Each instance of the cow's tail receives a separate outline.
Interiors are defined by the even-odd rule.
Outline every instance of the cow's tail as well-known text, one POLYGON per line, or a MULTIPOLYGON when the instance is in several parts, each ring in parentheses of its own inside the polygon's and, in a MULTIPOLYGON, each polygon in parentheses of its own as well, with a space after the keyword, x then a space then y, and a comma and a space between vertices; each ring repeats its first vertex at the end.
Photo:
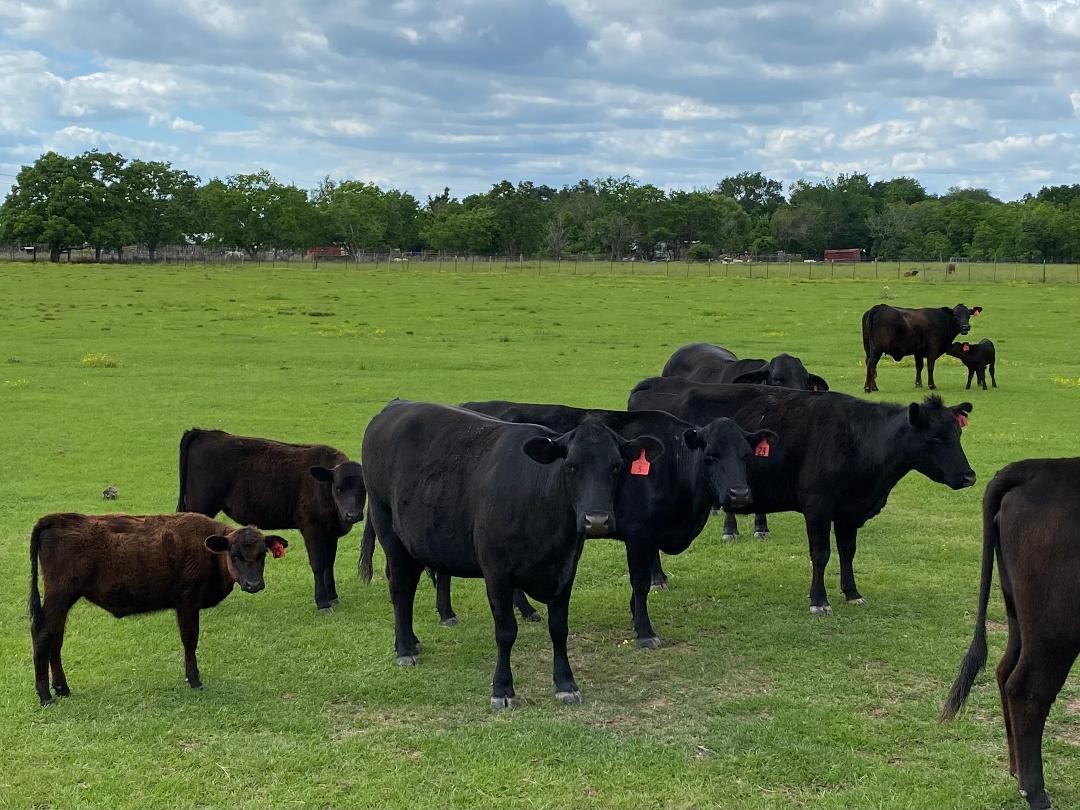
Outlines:
POLYGON ((958 676, 953 684, 941 714, 941 721, 953 719, 967 698, 977 675, 985 665, 987 657, 987 642, 986 623, 987 609, 992 581, 994 560, 1000 545, 1000 531, 998 523, 998 514, 1002 498, 1018 482, 999 473, 987 488, 983 501, 983 549, 978 609, 973 639, 962 662, 958 676))
POLYGON ((181 438, 179 448, 179 491, 178 502, 176 511, 181 512, 188 511, 186 501, 186 493, 188 458, 190 447, 200 430, 194 428, 184 432, 181 438))
POLYGON ((358 567, 360 579, 365 583, 370 583, 373 575, 372 562, 376 539, 376 533, 371 520, 370 509, 366 518, 362 537, 358 567))
POLYGON ((871 339, 874 317, 881 305, 876 305, 865 312, 862 317, 862 333, 865 356, 868 362, 871 355, 871 339))
POLYGON ((43 613, 38 581, 39 558, 41 539, 41 534, 46 527, 44 519, 39 519, 33 528, 30 540, 30 565, 28 611, 32 633, 36 632, 38 628, 42 626, 43 613))

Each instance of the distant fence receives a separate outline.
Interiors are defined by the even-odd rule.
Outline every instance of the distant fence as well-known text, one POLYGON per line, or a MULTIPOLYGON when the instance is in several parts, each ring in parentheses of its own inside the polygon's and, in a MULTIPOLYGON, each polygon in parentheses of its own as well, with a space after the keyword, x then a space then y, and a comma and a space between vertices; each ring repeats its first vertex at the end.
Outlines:
MULTIPOLYGON (((897 261, 829 262, 785 256, 736 257, 709 261, 620 259, 590 255, 571 255, 558 258, 547 257, 463 255, 430 251, 416 252, 362 252, 339 256, 313 255, 307 251, 260 251, 255 254, 234 250, 212 249, 197 245, 167 246, 157 250, 152 264, 197 266, 201 265, 293 267, 351 270, 375 269, 405 272, 412 268, 441 272, 486 272, 636 276, 705 277, 744 279, 780 278, 814 280, 878 280, 884 283, 923 281, 970 281, 1080 283, 1080 262, 1073 260, 989 260, 897 261)), ((114 252, 101 251, 102 263, 150 264, 149 253, 144 249, 125 249, 121 257, 114 252)), ((0 261, 32 262, 35 255, 21 246, 0 246, 0 261)), ((61 255, 61 262, 92 264, 96 256, 93 249, 72 250, 61 255)), ((38 246, 36 261, 48 265, 48 249, 38 246)))

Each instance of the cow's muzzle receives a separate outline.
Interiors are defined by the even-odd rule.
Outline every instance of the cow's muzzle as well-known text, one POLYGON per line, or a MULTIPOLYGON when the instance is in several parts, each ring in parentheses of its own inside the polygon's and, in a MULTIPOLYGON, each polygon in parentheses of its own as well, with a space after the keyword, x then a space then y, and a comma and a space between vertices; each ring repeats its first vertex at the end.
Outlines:
POLYGON ((597 512, 584 514, 584 533, 590 537, 604 537, 610 535, 613 529, 613 522, 609 513, 603 512, 597 512))
POLYGON ((958 477, 949 485, 954 489, 968 488, 974 485, 977 479, 976 473, 974 471, 970 471, 958 477))
POLYGON ((970 330, 970 325, 966 325, 960 328, 962 329, 960 330, 961 334, 966 335, 968 334, 970 330))
POLYGON ((257 593, 265 588, 265 584, 262 580, 257 582, 241 582, 241 588, 242 590, 249 593, 257 593))
POLYGON ((733 487, 728 490, 726 500, 724 505, 729 505, 735 508, 741 508, 747 506, 751 500, 751 492, 749 487, 733 487))
POLYGON ((345 512, 344 515, 345 522, 350 524, 354 524, 362 520, 362 511, 357 512, 345 512))

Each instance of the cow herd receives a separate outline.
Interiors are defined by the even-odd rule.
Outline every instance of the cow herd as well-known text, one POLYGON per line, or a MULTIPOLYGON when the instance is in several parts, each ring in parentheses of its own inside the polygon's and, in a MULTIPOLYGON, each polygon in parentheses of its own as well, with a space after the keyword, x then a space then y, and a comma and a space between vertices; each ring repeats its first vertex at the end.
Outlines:
MULTIPOLYGON (((820 617, 831 613, 824 577, 834 532, 840 567, 840 591, 848 603, 865 604, 853 574, 858 531, 883 508, 893 487, 912 470, 954 490, 972 486, 977 480, 960 443, 973 404, 946 405, 936 394, 907 405, 882 404, 835 392, 794 355, 742 360, 723 347, 697 342, 674 351, 661 374, 633 385, 625 410, 582 409, 563 405, 488 401, 451 405, 393 400, 369 422, 362 438, 361 464, 325 445, 298 445, 207 430, 191 429, 180 438, 178 513, 156 516, 49 514, 35 524, 30 540, 30 610, 36 690, 42 706, 70 693, 61 657, 66 616, 81 597, 118 616, 169 609, 176 611, 190 686, 202 687, 196 659, 200 610, 217 605, 238 583, 245 592, 262 591, 265 556, 282 557, 288 542, 264 530, 297 529, 304 538, 318 610, 329 610, 337 600, 334 566, 339 540, 367 513, 360 550, 361 577, 371 580, 376 541, 383 549, 394 618, 395 661, 403 667, 419 664, 422 646, 412 624, 416 588, 425 569, 436 582, 436 606, 444 625, 457 623, 450 599, 452 577, 483 578, 494 622, 497 655, 490 704, 498 710, 516 704, 510 654, 518 632, 515 609, 527 620, 541 619, 528 598, 546 603, 555 695, 563 704, 583 701, 567 655, 570 597, 586 538, 617 538, 625 544, 631 591, 629 607, 637 645, 652 649, 662 643, 648 615, 649 589, 667 586, 659 553, 680 554, 699 536, 714 510, 725 510, 723 538, 737 537, 736 514, 755 514, 755 537, 768 538, 767 514, 794 510, 804 516, 811 564, 809 610, 820 617), (238 529, 213 519, 221 512, 244 526, 238 529)), ((1046 715, 1080 649, 1079 460, 1027 460, 1008 466, 989 484, 984 501, 984 550, 977 631, 942 715, 955 715, 986 659, 986 610, 995 555, 1009 619, 1009 643, 998 671, 1012 770, 1032 808, 1050 807, 1042 779, 1041 738, 1046 715)), ((934 362, 946 352, 961 359, 985 390, 986 367, 996 388, 993 343, 954 344, 981 307, 911 309, 876 305, 862 316, 867 392, 876 391, 879 357, 915 355, 917 387, 926 361, 929 387, 934 389, 934 362)))

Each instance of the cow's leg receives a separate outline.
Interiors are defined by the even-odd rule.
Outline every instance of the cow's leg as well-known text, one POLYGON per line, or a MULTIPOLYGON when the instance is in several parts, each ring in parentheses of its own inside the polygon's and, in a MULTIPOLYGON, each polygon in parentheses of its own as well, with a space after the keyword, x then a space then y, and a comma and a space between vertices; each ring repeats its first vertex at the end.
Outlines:
POLYGON ((922 376, 924 361, 923 356, 916 354, 914 357, 916 371, 915 382, 915 388, 922 388, 922 376))
POLYGON ((451 587, 452 577, 447 574, 428 570, 435 587, 435 599, 436 609, 440 617, 440 624, 447 627, 457 625, 459 620, 452 606, 451 597, 451 587))
POLYGON ((513 596, 514 605, 521 615, 524 620, 531 622, 540 622, 542 617, 532 604, 528 600, 524 592, 519 589, 514 589, 513 596))
POLYGON ((1018 662, 1005 686, 1010 703, 1009 712, 1015 746, 1020 791, 1033 810, 1044 810, 1052 806, 1045 790, 1042 757, 1042 736, 1049 709, 1065 681, 1076 655, 1062 655, 1062 649, 1036 643, 1023 644, 1018 662))
POLYGON ((324 574, 328 552, 327 538, 314 527, 302 525, 300 529, 305 545, 309 563, 314 578, 314 597, 317 610, 326 612, 332 610, 332 602, 326 590, 326 579, 324 574))
POLYGON ((837 548, 840 565, 840 580, 841 588, 847 601, 852 604, 865 605, 865 600, 857 590, 853 572, 853 562, 856 550, 857 526, 839 521, 835 521, 834 524, 837 548))
POLYGON ((668 579, 666 574, 662 567, 661 562, 659 549, 657 549, 653 556, 650 567, 650 587, 655 590, 668 590, 668 579))
POLYGON ((755 513, 754 520, 754 538, 759 539, 768 539, 771 537, 767 521, 767 515, 763 513, 755 513))
POLYGON ((413 666, 419 664, 420 654, 420 642, 413 630, 413 613, 416 589, 424 567, 405 552, 403 546, 401 552, 393 554, 393 560, 388 562, 390 590, 395 619, 395 645, 396 661, 399 666, 413 666))
POLYGON ((192 689, 201 689, 202 685, 196 658, 196 651, 200 629, 199 618, 199 608, 193 603, 178 607, 176 611, 179 630, 184 650, 185 678, 192 689))
POLYGON ((724 509, 725 516, 721 539, 725 541, 735 541, 739 536, 737 520, 735 513, 724 509))
POLYGON ((324 592, 331 604, 337 603, 339 599, 336 589, 336 584, 334 570, 339 542, 339 537, 327 537, 324 546, 325 551, 323 559, 323 580, 324 592))
POLYGON ((812 579, 809 597, 810 601, 810 612, 814 615, 830 615, 831 611, 824 586, 824 572, 831 555, 830 540, 830 522, 827 515, 805 514, 805 518, 809 547, 809 554, 812 564, 812 579))
POLYGON ((630 606, 637 644, 641 648, 652 649, 659 647, 661 643, 652 626, 648 610, 648 599, 651 583, 651 565, 655 552, 655 547, 628 538, 625 544, 629 574, 632 590, 630 606))
MULTIPOLYGON (((1010 701, 1006 689, 1006 685, 1019 659, 1021 648, 1021 637, 1018 623, 1009 606, 1008 611, 1008 636, 1006 649, 996 669, 996 674, 1006 733, 1010 764, 1010 774, 1016 777, 1018 773, 1018 763, 1010 713, 1010 701)), ((1010 600, 1006 597, 1007 605, 1010 600)))
POLYGON ((57 619, 50 651, 50 665, 53 688, 58 696, 65 697, 71 695, 62 663, 61 657, 67 616, 67 611, 57 619))
POLYGON ((983 365, 978 368, 977 373, 978 384, 980 385, 983 390, 987 390, 986 377, 986 367, 987 366, 983 365))
MULTIPOLYGON (((47 706, 53 702, 49 679, 50 663, 55 659, 58 663, 63 639, 63 630, 68 612, 78 599, 65 593, 55 591, 47 596, 43 603, 39 621, 32 623, 31 629, 35 678, 35 687, 41 706, 47 706)), ((56 691, 62 695, 67 692, 66 678, 63 684, 65 692, 56 691)))
POLYGON ((997 387, 996 380, 995 367, 995 363, 991 362, 988 366, 992 382, 992 387, 997 387))
MULTIPOLYGON (((513 609, 513 586, 499 578, 489 577, 485 579, 490 607, 493 615, 498 658, 492 684, 491 707, 495 709, 512 708, 516 703, 510 661, 511 651, 517 635, 517 623, 513 609)), ((552 613, 549 609, 549 622, 552 613)))
POLYGON ((571 580, 548 604, 548 625, 553 651, 553 678, 556 698, 564 704, 581 704, 582 697, 574 678, 567 655, 568 619, 568 609, 573 584, 571 580))
POLYGON ((935 356, 928 356, 926 360, 927 366, 927 372, 928 388, 931 390, 936 390, 936 384, 934 378, 934 371, 936 360, 935 356))
POLYGON ((965 390, 969 390, 971 386, 972 380, 975 373, 974 369, 968 368, 967 382, 966 383, 965 390))
POLYGON ((877 364, 882 354, 875 348, 871 346, 866 357, 866 377, 864 385, 864 392, 868 393, 878 390, 876 383, 877 369, 877 364))

